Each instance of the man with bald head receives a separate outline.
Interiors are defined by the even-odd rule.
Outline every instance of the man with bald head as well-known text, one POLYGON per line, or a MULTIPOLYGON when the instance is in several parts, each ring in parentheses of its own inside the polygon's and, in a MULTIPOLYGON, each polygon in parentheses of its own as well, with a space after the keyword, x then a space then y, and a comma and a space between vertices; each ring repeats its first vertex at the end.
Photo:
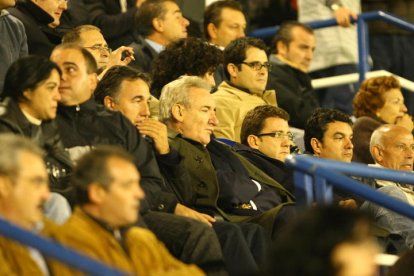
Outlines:
MULTIPOLYGON (((412 174, 413 165, 414 147, 414 139, 412 133, 404 127, 386 124, 381 126, 374 131, 371 137, 370 144, 370 151, 375 163, 371 166, 404 171, 412 174)), ((378 225, 390 231, 390 233, 395 233, 400 234, 405 240, 406 247, 412 248, 414 244, 414 224, 412 220, 397 214, 387 209, 380 207, 369 202, 365 202, 361 208, 366 208, 375 215, 375 218, 378 225)), ((414 205, 414 192, 412 186, 385 180, 375 180, 375 184, 378 190, 392 197, 396 198, 409 204, 414 205)))

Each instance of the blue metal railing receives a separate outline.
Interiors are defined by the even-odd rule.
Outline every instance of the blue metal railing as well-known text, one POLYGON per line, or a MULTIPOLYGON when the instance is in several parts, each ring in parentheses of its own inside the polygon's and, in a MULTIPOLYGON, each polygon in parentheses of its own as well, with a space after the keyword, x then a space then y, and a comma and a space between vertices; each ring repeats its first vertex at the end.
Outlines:
POLYGON ((50 257, 84 272, 88 273, 88 275, 104 276, 126 276, 126 274, 120 271, 103 264, 79 253, 50 240, 41 237, 29 231, 27 231, 16 226, 3 219, 0 219, 0 236, 4 236, 6 238, 11 239, 36 249, 46 256, 50 257))
MULTIPOLYGON (((352 23, 357 23, 358 45, 359 73, 359 79, 361 83, 365 78, 366 72, 370 71, 369 70, 369 66, 368 59, 369 55, 368 38, 368 34, 367 21, 381 20, 401 28, 409 31, 414 32, 414 24, 407 22, 400 18, 388 13, 380 11, 374 11, 359 14, 356 21, 351 18, 352 23)), ((248 34, 253 37, 264 38, 274 36, 279 27, 275 26, 256 30, 248 34)), ((325 20, 317 21, 306 23, 308 25, 312 28, 315 29, 337 26, 337 23, 335 19, 329 19, 325 20)))
POLYGON ((361 164, 339 162, 303 155, 296 155, 286 159, 286 165, 294 169, 294 179, 297 205, 310 205, 314 202, 327 203, 331 203, 333 199, 333 194, 332 187, 335 187, 358 196, 410 218, 414 220, 414 207, 408 204, 384 194, 366 185, 347 176, 348 175, 374 178, 377 179, 390 180, 414 185, 414 173, 404 172, 380 168, 371 167, 361 164))

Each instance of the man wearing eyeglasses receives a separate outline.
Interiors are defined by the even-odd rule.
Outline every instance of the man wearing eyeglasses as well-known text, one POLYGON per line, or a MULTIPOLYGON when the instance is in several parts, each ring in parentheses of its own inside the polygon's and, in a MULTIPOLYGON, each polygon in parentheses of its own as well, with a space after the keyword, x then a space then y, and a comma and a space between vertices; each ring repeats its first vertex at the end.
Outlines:
POLYGON ((215 101, 217 106, 217 116, 219 123, 215 133, 216 137, 225 138, 240 142, 240 131, 243 120, 248 111, 257 106, 268 104, 276 106, 276 98, 274 90, 265 91, 270 66, 266 52, 266 46, 262 40, 254 38, 244 37, 233 41, 224 49, 224 65, 226 77, 230 81, 225 81, 220 84, 217 91, 213 95, 215 101))
POLYGON ((293 193, 293 179, 291 171, 286 168, 284 162, 287 156, 290 154, 293 143, 293 135, 290 130, 288 125, 289 115, 286 111, 278 107, 267 105, 259 106, 248 112, 243 121, 240 138, 242 144, 236 144, 233 148, 240 154, 271 177, 284 186, 288 190, 293 193))
POLYGON ((307 73, 312 60, 316 42, 312 29, 304 24, 294 21, 289 21, 281 25, 274 39, 274 48, 275 54, 271 54, 269 58, 272 68, 267 85, 267 89, 275 89, 278 105, 287 111, 290 115, 290 125, 296 128, 303 129, 307 120, 312 113, 319 105, 315 92, 312 87, 311 79, 307 73))
POLYGON ((108 45, 101 31, 98 27, 91 25, 80 25, 67 32, 62 39, 62 43, 74 43, 84 48, 90 52, 95 59, 98 67, 98 78, 101 79, 108 69, 117 65, 128 65, 134 58, 133 53, 134 55, 133 48, 122 46, 113 51, 108 45))

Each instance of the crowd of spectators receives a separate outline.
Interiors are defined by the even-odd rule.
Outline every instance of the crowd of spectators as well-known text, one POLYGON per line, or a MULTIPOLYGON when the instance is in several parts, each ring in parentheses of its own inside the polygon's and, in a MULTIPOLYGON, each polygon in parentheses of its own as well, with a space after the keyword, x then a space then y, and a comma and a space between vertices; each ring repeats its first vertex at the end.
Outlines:
MULTIPOLYGON (((366 79, 360 86, 351 85, 314 91, 311 78, 356 72, 356 28, 353 23, 361 10, 361 1, 339 0, 318 0, 278 1, 278 6, 287 11, 272 41, 246 36, 249 23, 263 26, 258 16, 269 1, 217 0, 205 4, 203 22, 198 22, 182 12, 185 1, 167 0, 0 0, 0 184, 0 217, 27 230, 49 238, 130 275, 377 275, 376 255, 381 251, 375 238, 401 237, 403 244, 398 253, 406 252, 405 256, 390 273, 410 269, 406 259, 412 258, 414 233, 413 221, 341 190, 334 190, 334 207, 318 206, 305 211, 296 206, 294 174, 284 163, 290 154, 304 154, 347 163, 354 162, 412 173, 414 150, 413 125, 398 78, 390 75, 366 79), (303 22, 335 18, 339 26, 315 31, 303 22), (193 37, 190 28, 199 28, 202 37, 193 37)), ((17 243, 0 235, 0 275, 83 275, 81 271, 58 262, 34 248, 17 243)), ((361 178, 361 183, 414 206, 413 188, 402 183, 361 178)))

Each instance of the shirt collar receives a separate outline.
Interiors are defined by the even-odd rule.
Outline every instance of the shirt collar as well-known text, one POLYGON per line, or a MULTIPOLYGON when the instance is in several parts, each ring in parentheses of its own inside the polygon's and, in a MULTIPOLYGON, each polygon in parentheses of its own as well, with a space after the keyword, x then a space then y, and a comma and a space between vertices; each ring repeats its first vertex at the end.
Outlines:
POLYGON ((163 51, 165 48, 164 46, 151 40, 147 39, 144 40, 151 46, 149 47, 152 47, 155 51, 155 52, 159 53, 163 51))

